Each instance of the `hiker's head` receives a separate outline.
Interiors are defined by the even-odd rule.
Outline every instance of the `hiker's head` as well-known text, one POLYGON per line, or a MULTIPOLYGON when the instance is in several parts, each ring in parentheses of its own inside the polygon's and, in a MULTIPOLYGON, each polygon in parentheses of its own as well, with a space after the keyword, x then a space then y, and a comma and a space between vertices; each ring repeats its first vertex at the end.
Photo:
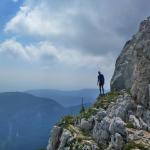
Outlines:
POLYGON ((100 70, 99 72, 98 70, 98 74, 101 74, 100 70))

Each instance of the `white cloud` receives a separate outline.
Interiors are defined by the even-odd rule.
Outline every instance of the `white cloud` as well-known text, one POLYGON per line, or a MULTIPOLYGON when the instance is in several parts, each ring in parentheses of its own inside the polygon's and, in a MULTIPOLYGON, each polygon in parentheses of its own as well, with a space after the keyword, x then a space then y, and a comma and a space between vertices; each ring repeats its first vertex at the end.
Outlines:
POLYGON ((127 0, 123 2, 119 0, 112 1, 106 0, 95 0, 94 2, 90 0, 60 0, 25 0, 24 4, 20 8, 16 15, 8 21, 4 29, 5 33, 13 33, 19 35, 19 37, 23 36, 33 38, 45 40, 50 40, 57 45, 74 49, 97 55, 104 53, 108 53, 113 50, 116 55, 119 55, 120 50, 125 42, 137 29, 137 24, 149 13, 148 2, 143 3, 139 0, 127 0), (144 7, 148 11, 142 11, 144 7))
POLYGON ((71 67, 73 66, 76 68, 84 67, 91 68, 98 68, 99 64, 103 64, 103 67, 105 67, 110 64, 107 63, 109 63, 107 59, 110 61, 114 61, 113 56, 110 54, 108 54, 104 56, 94 56, 87 54, 85 54, 75 50, 65 49, 61 49, 60 47, 54 46, 51 42, 47 41, 43 41, 35 44, 23 45, 14 39, 9 39, 1 43, 0 44, 0 53, 3 54, 7 55, 12 56, 16 59, 18 56, 18 58, 22 58, 27 61, 30 62, 41 61, 45 61, 50 63, 54 61, 56 64, 57 65, 67 66, 71 67), (105 58, 106 56, 107 58, 106 60, 105 58))
POLYGON ((0 43, 0 53, 5 54, 11 56, 15 57, 13 58, 19 57, 23 58, 27 60, 29 60, 29 58, 24 48, 20 43, 16 42, 17 41, 13 39, 9 39, 7 40, 2 43, 0 43))
POLYGON ((7 23, 5 28, 4 31, 7 32, 17 33, 26 35, 37 36, 42 36, 44 37, 54 35, 59 35, 65 33, 66 35, 69 31, 69 34, 74 34, 73 30, 70 27, 71 25, 69 20, 68 19, 72 17, 74 14, 74 12, 70 10, 72 9, 63 10, 63 12, 52 12, 48 6, 49 3, 47 3, 43 1, 42 0, 39 4, 38 1, 34 6, 29 4, 23 5, 24 6, 20 7, 20 10, 15 17, 14 17, 7 23))

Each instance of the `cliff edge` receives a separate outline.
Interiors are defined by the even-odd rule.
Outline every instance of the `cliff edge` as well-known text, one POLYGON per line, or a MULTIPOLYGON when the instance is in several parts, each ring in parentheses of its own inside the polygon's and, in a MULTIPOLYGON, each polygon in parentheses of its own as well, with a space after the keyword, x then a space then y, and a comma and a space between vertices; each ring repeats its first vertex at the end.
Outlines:
POLYGON ((130 150, 134 149, 139 150, 150 150, 150 96, 149 92, 150 76, 150 16, 140 24, 140 28, 138 32, 125 45, 121 53, 116 62, 116 66, 114 74, 111 81, 111 91, 102 97, 98 97, 96 103, 91 107, 81 112, 76 116, 66 116, 58 123, 53 127, 47 148, 47 150, 130 150))

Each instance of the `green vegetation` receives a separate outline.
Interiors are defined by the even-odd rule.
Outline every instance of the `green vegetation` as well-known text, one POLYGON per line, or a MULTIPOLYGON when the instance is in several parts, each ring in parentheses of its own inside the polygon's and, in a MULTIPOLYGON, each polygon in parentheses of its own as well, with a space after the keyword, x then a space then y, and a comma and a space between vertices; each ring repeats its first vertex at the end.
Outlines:
POLYGON ((98 108, 102 107, 101 108, 107 109, 109 105, 111 102, 115 102, 116 98, 118 97, 120 93, 116 91, 112 91, 114 92, 110 92, 106 94, 106 95, 102 97, 98 97, 97 100, 97 101, 94 105, 94 107, 98 108))
POLYGON ((132 141, 133 142, 128 143, 124 146, 123 150, 128 150, 137 149, 144 150, 148 150, 148 147, 147 149, 143 143, 136 143, 132 141))
POLYGON ((87 108, 89 109, 85 109, 85 111, 82 111, 77 117, 77 119, 85 118, 86 119, 90 118, 92 115, 96 114, 97 110, 98 109, 92 108, 87 108))
POLYGON ((127 128, 134 128, 134 126, 132 122, 128 122, 126 125, 127 128))
POLYGON ((90 136, 88 131, 87 131, 83 129, 81 129, 81 131, 82 135, 86 137, 90 136))
POLYGON ((127 92, 131 97, 132 93, 131 95, 131 89, 129 88, 125 90, 127 91, 127 92))
POLYGON ((75 117, 69 115, 64 117, 63 116, 62 120, 57 124, 62 127, 67 128, 70 124, 73 125, 75 121, 75 117))
POLYGON ((82 101, 80 113, 84 112, 85 110, 85 108, 83 103, 83 99, 82 97, 82 101))
POLYGON ((74 146, 76 150, 81 150, 84 146, 84 144, 80 143, 75 143, 75 145, 74 146))
POLYGON ((119 92, 115 91, 114 92, 110 92, 106 94, 106 95, 102 97, 98 97, 97 100, 97 102, 93 105, 95 106, 87 109, 82 108, 82 109, 79 115, 75 116, 69 116, 71 115, 63 117, 61 121, 57 124, 60 126, 66 128, 70 125, 72 125, 76 122, 75 121, 83 118, 87 119, 91 117, 93 115, 95 115, 100 107, 106 109, 109 105, 111 102, 115 102, 116 99, 119 94, 119 92))

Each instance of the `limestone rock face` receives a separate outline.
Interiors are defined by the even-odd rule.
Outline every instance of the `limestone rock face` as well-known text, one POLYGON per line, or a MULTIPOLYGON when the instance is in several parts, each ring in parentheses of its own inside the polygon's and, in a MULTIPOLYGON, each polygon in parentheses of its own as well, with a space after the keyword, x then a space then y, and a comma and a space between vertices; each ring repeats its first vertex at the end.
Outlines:
POLYGON ((51 138, 49 140, 48 147, 47 145, 47 150, 54 150, 58 149, 59 143, 60 145, 60 140, 59 140, 63 131, 64 130, 60 127, 56 126, 54 126, 51 132, 51 138))
POLYGON ((144 107, 150 108, 149 88, 150 80, 150 17, 146 19, 148 20, 144 20, 140 25, 139 31, 132 38, 132 39, 127 42, 124 47, 121 53, 116 62, 116 66, 114 74, 111 81, 111 88, 112 90, 131 89, 131 92, 134 98, 138 104, 144 105, 144 107))
POLYGON ((64 129, 60 139, 60 142, 58 150, 64 150, 64 148, 66 144, 68 141, 72 136, 71 132, 65 129, 64 129))

